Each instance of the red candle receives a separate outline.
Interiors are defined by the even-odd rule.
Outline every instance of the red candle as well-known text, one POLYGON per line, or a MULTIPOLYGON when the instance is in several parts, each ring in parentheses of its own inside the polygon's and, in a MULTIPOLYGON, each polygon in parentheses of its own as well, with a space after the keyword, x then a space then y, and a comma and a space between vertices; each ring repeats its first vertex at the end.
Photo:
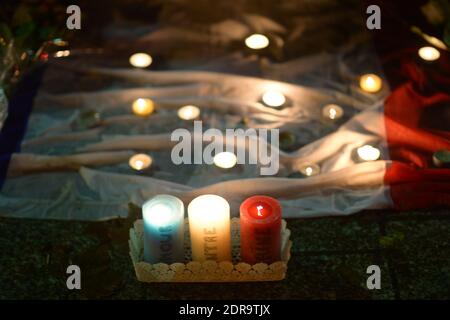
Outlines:
POLYGON ((247 263, 252 264, 264 262, 269 264, 280 260, 281 234, 281 208, 280 204, 276 199, 266 196, 252 196, 244 201, 240 207, 240 230, 241 260, 247 263))

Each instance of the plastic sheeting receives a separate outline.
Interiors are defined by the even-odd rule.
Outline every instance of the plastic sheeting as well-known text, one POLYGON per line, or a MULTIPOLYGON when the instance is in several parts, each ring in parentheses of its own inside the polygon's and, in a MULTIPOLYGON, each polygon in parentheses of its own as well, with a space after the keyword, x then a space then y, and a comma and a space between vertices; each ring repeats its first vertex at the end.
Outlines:
POLYGON ((261 192, 281 198, 285 217, 309 217, 327 215, 347 215, 364 209, 390 206, 387 188, 382 184, 387 161, 360 163, 354 159, 354 148, 369 142, 376 144, 383 150, 384 136, 382 119, 384 99, 389 91, 386 85, 381 93, 374 95, 364 93, 357 86, 357 75, 364 73, 370 65, 371 71, 380 74, 375 56, 369 48, 362 46, 319 57, 315 63, 308 57, 281 64, 265 64, 262 76, 273 80, 214 72, 226 68, 224 64, 239 66, 235 72, 255 68, 260 66, 239 54, 206 62, 203 66, 191 66, 191 71, 144 71, 140 70, 99 68, 88 59, 70 60, 49 66, 44 79, 44 83, 36 99, 20 154, 13 155, 6 180, 0 193, 0 213, 6 216, 60 219, 95 220, 126 216, 129 203, 141 204, 147 198, 159 193, 172 193, 187 201, 199 193, 216 193, 224 195, 231 203, 234 215, 238 215, 237 206, 245 196, 261 192), (176 109, 183 104, 196 104, 202 107, 202 119, 206 126, 221 129, 247 126, 257 128, 271 127, 292 132, 296 137, 296 143, 290 150, 281 152, 281 169, 275 177, 260 177, 258 165, 244 165, 225 171, 209 165, 174 165, 170 159, 170 146, 165 138, 176 128, 185 127, 192 130, 191 125, 176 118, 176 109), (132 144, 97 151, 99 143, 116 143, 120 139, 132 139, 139 136, 151 142, 138 150, 152 154, 154 166, 150 172, 136 174, 124 160, 134 151, 132 144), (147 119, 133 116, 130 112, 131 101, 140 97, 151 97, 158 105, 157 113, 147 119), (259 102, 262 93, 270 87, 282 91, 289 99, 288 107, 278 110, 266 107, 259 102), (343 106, 345 116, 337 121, 323 120, 322 107, 330 102, 343 106), (321 175, 305 178, 298 174, 299 165, 316 162, 321 165, 321 175), (102 83, 99 89, 79 90, 72 88, 70 80, 81 78, 80 74, 87 75, 80 86, 89 87, 90 81, 97 85, 100 78, 102 83), (94 128, 84 124, 85 116, 97 113, 101 116, 94 128), (68 80, 59 79, 63 73, 68 80))

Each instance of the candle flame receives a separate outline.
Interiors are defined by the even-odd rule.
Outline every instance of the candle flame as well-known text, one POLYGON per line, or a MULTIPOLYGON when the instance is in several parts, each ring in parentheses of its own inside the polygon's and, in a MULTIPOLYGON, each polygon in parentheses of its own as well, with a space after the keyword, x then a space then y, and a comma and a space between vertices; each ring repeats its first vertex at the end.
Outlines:
POLYGON ((261 211, 263 208, 263 206, 259 205, 255 208, 257 208, 257 215, 261 217, 263 216, 261 212, 261 211))
POLYGON ((215 165, 221 168, 227 169, 231 168, 235 166, 237 162, 237 158, 235 154, 230 152, 221 152, 214 156, 213 161, 215 165))
POLYGON ((129 166, 134 169, 138 171, 145 169, 151 166, 152 162, 153 162, 152 158, 148 155, 144 154, 136 154, 129 159, 129 166))
POLYGON ((264 93, 262 97, 262 101, 268 106, 273 107, 279 107, 283 105, 286 101, 285 97, 281 92, 273 90, 269 90, 264 93))
POLYGON ((187 105, 182 107, 178 110, 178 117, 184 120, 193 120, 200 116, 200 110, 198 107, 191 105, 187 105))
POLYGON ((436 48, 427 46, 428 47, 423 47, 419 49, 418 53, 420 57, 424 60, 429 61, 434 61, 440 58, 440 53, 436 48))
POLYGON ((152 62, 152 57, 149 55, 145 53, 136 53, 131 56, 130 55, 129 61, 132 66, 140 68, 145 68, 149 66, 152 62))
POLYGON ((363 146, 358 148, 357 151, 359 158, 365 161, 373 161, 378 160, 381 154, 379 149, 370 145, 365 145, 363 146))
POLYGON ((382 81, 380 77, 374 74, 367 74, 360 77, 360 87, 365 91, 371 93, 375 93, 381 90, 382 86, 382 81))
POLYGON ((261 49, 266 48, 269 44, 269 40, 265 35, 259 34, 253 34, 251 35, 245 39, 245 42, 246 46, 252 49, 261 49))
POLYGON ((133 102, 132 108, 134 113, 137 115, 143 116, 147 116, 154 112, 154 103, 151 99, 147 99, 139 98, 133 102))

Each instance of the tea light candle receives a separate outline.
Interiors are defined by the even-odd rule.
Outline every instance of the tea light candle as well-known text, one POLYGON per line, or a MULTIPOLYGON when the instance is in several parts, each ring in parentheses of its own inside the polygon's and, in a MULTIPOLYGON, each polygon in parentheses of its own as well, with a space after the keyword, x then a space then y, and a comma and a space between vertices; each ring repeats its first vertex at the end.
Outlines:
POLYGON ((217 154, 216 154, 213 159, 213 163, 218 167, 222 168, 227 169, 231 168, 235 166, 237 162, 237 158, 235 154, 231 152, 222 152, 217 154))
POLYGON ((135 67, 141 68, 145 68, 149 66, 152 62, 152 57, 149 55, 145 53, 136 53, 132 55, 131 55, 129 59, 130 64, 135 67))
POLYGON ((286 98, 285 97, 281 92, 273 90, 268 90, 263 94, 262 99, 263 103, 268 106, 278 108, 276 107, 281 107, 286 102, 286 98))
POLYGON ((149 263, 171 263, 184 261, 184 206, 182 200, 170 195, 158 195, 146 202, 142 207, 144 226, 144 260, 149 263))
POLYGON ((192 258, 195 261, 204 261, 208 260, 221 261, 231 261, 231 247, 230 224, 230 207, 227 201, 220 196, 207 194, 200 196, 191 201, 188 207, 188 213, 190 236, 191 240, 192 258))
POLYGON ((135 170, 140 171, 150 167, 153 161, 151 157, 149 155, 143 154, 137 154, 132 156, 129 160, 129 166, 135 170))
POLYGON ((325 106, 324 106, 322 110, 322 114, 325 118, 329 119, 334 120, 341 118, 343 115, 343 109, 339 105, 333 104, 329 104, 325 106))
POLYGON ((132 105, 132 109, 134 113, 135 114, 141 116, 148 116, 153 113, 154 109, 154 103, 151 99, 147 99, 139 98, 134 101, 132 105))
POLYGON ((374 74, 366 74, 362 76, 361 75, 359 86, 360 84, 361 89, 367 92, 371 93, 375 93, 381 90, 382 86, 382 79, 378 76, 374 74))
POLYGON ((269 40, 265 35, 259 34, 252 34, 245 39, 245 42, 246 46, 252 49, 257 49, 255 50, 266 48, 269 44, 269 40))
POLYGON ((301 173, 305 176, 307 176, 307 177, 316 175, 320 173, 320 167, 316 164, 309 164, 303 166, 299 169, 300 173, 301 173))
POLYGON ((370 145, 366 145, 359 147, 357 150, 357 154, 360 159, 364 161, 374 161, 380 158, 381 153, 379 149, 370 145))
POLYGON ((423 47, 418 50, 418 54, 420 57, 421 58, 426 61, 434 61, 440 58, 440 53, 436 48, 428 46, 424 46, 426 47, 423 47))
POLYGON ((244 262, 251 264, 262 262, 269 264, 280 260, 281 238, 281 207, 278 201, 273 198, 265 196, 252 196, 244 201, 240 207, 240 231, 241 257, 244 262))
POLYGON ((187 105, 182 107, 178 110, 178 117, 184 120, 193 120, 198 118, 200 114, 200 110, 198 107, 191 105, 187 105))

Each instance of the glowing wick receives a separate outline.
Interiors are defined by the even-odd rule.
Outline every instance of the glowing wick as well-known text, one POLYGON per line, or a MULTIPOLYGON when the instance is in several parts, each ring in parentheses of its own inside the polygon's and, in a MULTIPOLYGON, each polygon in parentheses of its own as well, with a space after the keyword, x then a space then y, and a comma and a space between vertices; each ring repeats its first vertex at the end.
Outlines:
POLYGON ((150 167, 153 161, 151 157, 149 155, 143 154, 136 154, 129 159, 129 166, 138 171, 140 171, 149 167, 150 167))
POLYGON ((303 175, 308 177, 319 174, 320 172, 320 167, 316 164, 308 164, 310 165, 306 165, 300 168, 299 170, 303 175))
POLYGON ((342 107, 339 106, 335 104, 329 104, 323 107, 322 114, 325 118, 328 118, 332 120, 338 119, 342 117, 344 112, 343 111, 342 107))
POLYGON ((261 217, 263 216, 261 212, 261 211, 263 208, 263 206, 259 205, 257 207, 257 215, 261 217))

